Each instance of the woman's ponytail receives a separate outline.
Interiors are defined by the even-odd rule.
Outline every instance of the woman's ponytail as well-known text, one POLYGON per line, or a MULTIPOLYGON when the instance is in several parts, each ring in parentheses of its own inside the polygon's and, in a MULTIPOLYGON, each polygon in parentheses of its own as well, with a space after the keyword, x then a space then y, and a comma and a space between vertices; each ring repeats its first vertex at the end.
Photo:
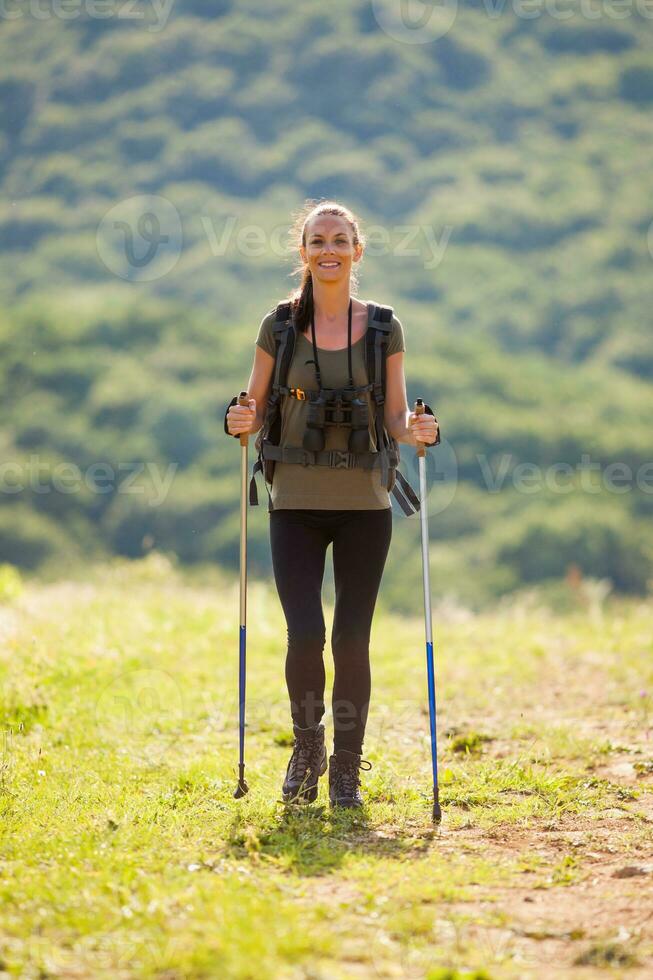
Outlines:
POLYGON ((313 284, 312 275, 308 266, 305 266, 303 272, 298 295, 294 306, 295 322, 299 333, 303 333, 307 331, 311 321, 313 310, 313 284))

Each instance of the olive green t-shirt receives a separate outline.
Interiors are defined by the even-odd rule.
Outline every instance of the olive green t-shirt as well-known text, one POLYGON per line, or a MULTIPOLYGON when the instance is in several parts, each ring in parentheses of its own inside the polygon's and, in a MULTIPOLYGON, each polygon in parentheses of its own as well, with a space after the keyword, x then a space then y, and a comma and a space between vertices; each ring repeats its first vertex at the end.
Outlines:
MULTIPOLYGON (((276 461, 271 492, 272 509, 386 509, 391 506, 389 494, 381 482, 380 467, 366 470, 358 466, 350 469, 316 465, 304 465, 276 461)), ((287 386, 318 392, 318 387, 313 360, 313 348, 310 336, 299 335, 297 339, 287 379, 287 386)), ((302 447, 309 402, 285 395, 281 399, 281 446, 302 447)), ((346 387, 349 382, 347 348, 328 350, 318 347, 318 358, 323 388, 346 387)), ((368 384, 365 362, 365 334, 352 345, 352 373, 355 386, 368 384)), ((275 357, 274 327, 276 307, 265 316, 260 325, 256 344, 275 357)), ((348 450, 349 428, 326 425, 324 449, 348 450)), ((393 315, 387 350, 387 356, 405 350, 403 329, 400 321, 393 315)), ((368 401, 370 451, 377 451, 372 394, 366 391, 362 396, 368 401)), ((368 303, 368 329, 372 314, 372 303, 368 303)))

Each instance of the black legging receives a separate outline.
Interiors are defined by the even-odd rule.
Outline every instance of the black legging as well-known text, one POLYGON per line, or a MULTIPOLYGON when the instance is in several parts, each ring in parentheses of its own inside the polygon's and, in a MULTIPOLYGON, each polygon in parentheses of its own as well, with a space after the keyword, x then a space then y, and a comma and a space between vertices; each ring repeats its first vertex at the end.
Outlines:
POLYGON ((326 636, 321 594, 327 546, 332 542, 335 595, 334 619, 331 639, 334 662, 334 683, 332 701, 334 729, 334 750, 343 748, 361 754, 369 705, 371 686, 369 643, 372 619, 392 532, 392 508, 366 510, 280 509, 269 512, 271 550, 275 581, 287 623, 288 641, 285 672, 294 725, 304 728, 317 724, 324 714, 325 673, 323 655, 326 636))

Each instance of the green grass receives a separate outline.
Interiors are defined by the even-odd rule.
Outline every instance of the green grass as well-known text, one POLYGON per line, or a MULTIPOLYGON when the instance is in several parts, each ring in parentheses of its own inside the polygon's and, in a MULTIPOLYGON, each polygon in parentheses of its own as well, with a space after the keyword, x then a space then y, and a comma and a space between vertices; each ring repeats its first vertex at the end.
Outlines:
MULTIPOLYGON (((652 602, 611 604, 595 622, 578 613, 556 615, 532 602, 466 618, 434 616, 442 826, 430 824, 430 758, 421 621, 377 616, 372 633, 373 693, 364 752, 374 768, 363 775, 364 811, 331 811, 323 779, 316 805, 297 809, 278 802, 292 737, 283 672, 285 629, 276 595, 263 583, 251 582, 248 606, 248 696, 246 752, 248 796, 234 801, 237 755, 237 585, 219 576, 201 586, 185 580, 157 557, 89 569, 84 583, 30 584, 11 592, 0 606, 3 741, 0 747, 0 970, 10 977, 300 978, 367 977, 482 978, 540 976, 553 941, 563 975, 615 965, 633 971, 650 966, 651 946, 622 912, 626 939, 586 905, 588 881, 608 913, 616 890, 641 902, 653 876, 613 878, 607 868, 642 862, 651 823, 650 728, 642 715, 641 690, 652 690, 652 602), (537 906, 537 922, 524 916, 537 906)), ((328 704, 333 669, 327 654, 328 704)))

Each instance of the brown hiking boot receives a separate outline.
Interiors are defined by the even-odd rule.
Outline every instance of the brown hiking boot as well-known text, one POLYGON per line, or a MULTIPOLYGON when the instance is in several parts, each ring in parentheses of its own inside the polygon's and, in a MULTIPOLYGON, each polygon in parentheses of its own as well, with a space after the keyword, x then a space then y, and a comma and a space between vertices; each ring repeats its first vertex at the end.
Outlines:
POLYGON ((367 760, 363 760, 359 754, 343 749, 339 749, 329 757, 329 798, 332 806, 353 807, 361 807, 364 802, 359 790, 360 785, 359 770, 364 769, 368 770, 372 768, 372 764, 367 760))
POLYGON ((327 771, 327 755, 325 741, 325 729, 323 723, 311 728, 303 729, 293 725, 295 740, 293 752, 289 761, 282 789, 283 802, 310 803, 316 799, 318 792, 318 778, 327 771))

